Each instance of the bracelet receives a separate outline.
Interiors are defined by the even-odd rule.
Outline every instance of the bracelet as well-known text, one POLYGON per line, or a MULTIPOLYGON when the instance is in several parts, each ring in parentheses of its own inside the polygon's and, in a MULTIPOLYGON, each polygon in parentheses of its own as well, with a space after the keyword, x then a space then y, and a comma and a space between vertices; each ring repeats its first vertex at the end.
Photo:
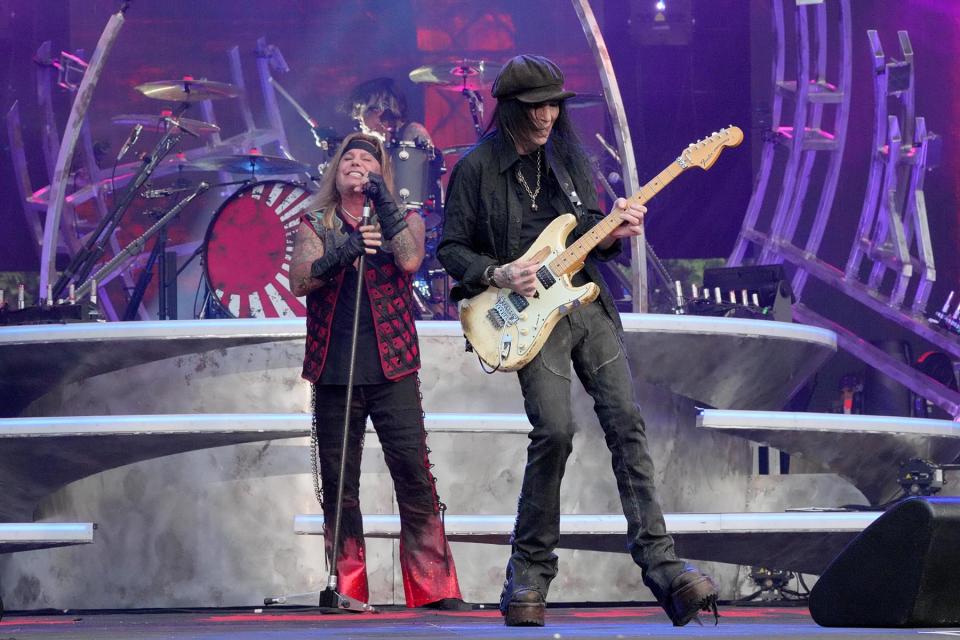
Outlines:
POLYGON ((494 278, 494 273, 498 265, 490 265, 483 271, 483 277, 486 281, 488 285, 494 287, 499 288, 494 278))

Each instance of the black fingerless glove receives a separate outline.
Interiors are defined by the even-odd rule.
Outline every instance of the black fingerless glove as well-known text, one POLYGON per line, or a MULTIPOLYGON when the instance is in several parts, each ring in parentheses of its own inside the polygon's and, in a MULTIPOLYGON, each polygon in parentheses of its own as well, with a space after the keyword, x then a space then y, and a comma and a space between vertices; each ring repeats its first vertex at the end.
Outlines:
POLYGON ((315 260, 311 265, 311 278, 328 279, 336 275, 339 270, 352 263, 364 252, 365 248, 362 234, 358 231, 354 231, 348 237, 344 244, 333 248, 325 252, 323 256, 315 260))
POLYGON ((392 197, 383 179, 379 174, 369 173, 367 177, 368 181, 364 186, 364 193, 374 205, 384 239, 389 241, 401 231, 408 226, 403 214, 392 197))

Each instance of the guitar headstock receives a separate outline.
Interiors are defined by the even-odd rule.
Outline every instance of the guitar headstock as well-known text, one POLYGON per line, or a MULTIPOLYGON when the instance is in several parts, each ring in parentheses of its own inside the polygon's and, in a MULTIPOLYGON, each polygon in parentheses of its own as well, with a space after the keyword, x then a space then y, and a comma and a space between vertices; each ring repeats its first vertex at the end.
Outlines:
POLYGON ((743 131, 738 127, 732 125, 715 132, 711 135, 688 146, 681 154, 677 161, 683 170, 696 166, 705 170, 710 168, 716 161, 724 148, 738 146, 743 140, 743 131))

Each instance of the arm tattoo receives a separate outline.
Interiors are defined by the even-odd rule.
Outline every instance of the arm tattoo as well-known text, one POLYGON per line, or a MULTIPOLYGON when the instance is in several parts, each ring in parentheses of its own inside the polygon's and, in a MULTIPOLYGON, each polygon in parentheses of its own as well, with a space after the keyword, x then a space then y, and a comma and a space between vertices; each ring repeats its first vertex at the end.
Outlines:
POLYGON ((324 252, 323 242, 311 228, 306 223, 302 223, 296 233, 289 275, 291 290, 296 296, 304 296, 324 285, 323 281, 310 276, 311 268, 313 261, 323 256, 324 252))
POLYGON ((416 259, 417 248, 415 239, 410 231, 405 229, 399 233, 391 240, 391 244, 396 262, 401 263, 416 259))

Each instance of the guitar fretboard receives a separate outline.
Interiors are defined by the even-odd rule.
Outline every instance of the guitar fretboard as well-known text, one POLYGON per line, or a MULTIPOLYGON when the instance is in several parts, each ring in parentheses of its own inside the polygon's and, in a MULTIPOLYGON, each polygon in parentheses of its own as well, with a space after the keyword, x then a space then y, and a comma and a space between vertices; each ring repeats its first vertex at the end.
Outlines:
MULTIPOLYGON (((557 276, 568 274, 580 268, 590 251, 594 248, 622 223, 622 216, 615 210, 579 238, 549 264, 550 271, 557 276)), ((674 161, 647 183, 636 193, 629 197, 629 202, 643 205, 651 199, 684 170, 677 161, 674 161)))

